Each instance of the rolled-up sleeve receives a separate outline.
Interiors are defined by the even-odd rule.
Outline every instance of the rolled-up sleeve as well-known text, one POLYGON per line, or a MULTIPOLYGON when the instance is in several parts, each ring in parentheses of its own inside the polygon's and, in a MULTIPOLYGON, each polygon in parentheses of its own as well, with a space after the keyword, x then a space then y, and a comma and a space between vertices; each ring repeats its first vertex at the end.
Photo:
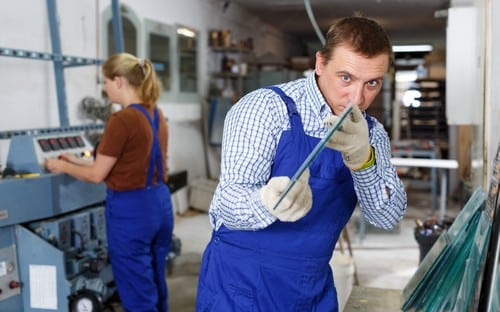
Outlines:
POLYGON ((384 229, 393 229, 403 217, 406 211, 407 203, 407 196, 402 182, 398 176, 396 169, 390 162, 391 154, 391 149, 388 136, 381 124, 376 121, 374 126, 370 132, 370 142, 375 151, 376 164, 368 168, 357 171, 352 171, 355 189, 361 209, 363 217, 374 226, 384 229))

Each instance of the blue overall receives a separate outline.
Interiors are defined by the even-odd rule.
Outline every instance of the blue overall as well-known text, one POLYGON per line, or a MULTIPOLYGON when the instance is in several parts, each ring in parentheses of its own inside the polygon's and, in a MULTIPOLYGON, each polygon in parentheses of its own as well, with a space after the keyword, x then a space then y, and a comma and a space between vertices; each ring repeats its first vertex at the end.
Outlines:
MULTIPOLYGON (((310 311, 338 311, 337 295, 329 262, 339 236, 352 214, 357 201, 350 172, 343 162, 340 152, 325 148, 310 166, 310 178, 309 182, 313 196, 313 206, 307 215, 295 222, 282 222, 278 220, 266 228, 258 231, 231 230, 222 225, 213 235, 204 253, 200 273, 198 288, 197 311, 271 311, 275 312, 310 311)), ((287 107, 291 128, 282 134, 271 171, 271 177, 282 176, 292 176, 320 140, 305 134, 300 116, 296 108, 295 102, 277 87, 269 87, 281 96, 287 107)))
POLYGON ((131 106, 139 110, 148 118, 153 131, 154 141, 151 153, 148 171, 146 188, 128 191, 114 191, 108 188, 106 202, 106 215, 108 248, 114 280, 120 297, 123 310, 135 312, 142 311, 167 311, 167 287, 165 277, 166 256, 170 246, 173 228, 173 216, 170 193, 167 185, 162 181, 163 173, 161 150, 157 133, 159 122, 158 112, 155 108, 154 123, 145 108, 137 104, 131 106), (153 184, 153 177, 155 165, 157 166, 158 176, 158 183, 153 184))

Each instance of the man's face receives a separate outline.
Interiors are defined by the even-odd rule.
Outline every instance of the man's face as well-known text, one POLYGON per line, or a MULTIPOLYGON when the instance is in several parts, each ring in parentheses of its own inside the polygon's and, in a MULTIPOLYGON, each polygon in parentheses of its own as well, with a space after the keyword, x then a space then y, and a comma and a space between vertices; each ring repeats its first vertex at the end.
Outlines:
POLYGON ((325 60, 317 51, 315 68, 319 87, 323 95, 333 112, 338 115, 351 103, 358 106, 363 112, 370 106, 374 99, 381 89, 384 75, 387 72, 389 64, 389 58, 387 54, 381 54, 370 58, 357 54, 345 46, 339 46, 333 51, 333 55, 329 62, 325 64, 325 60))

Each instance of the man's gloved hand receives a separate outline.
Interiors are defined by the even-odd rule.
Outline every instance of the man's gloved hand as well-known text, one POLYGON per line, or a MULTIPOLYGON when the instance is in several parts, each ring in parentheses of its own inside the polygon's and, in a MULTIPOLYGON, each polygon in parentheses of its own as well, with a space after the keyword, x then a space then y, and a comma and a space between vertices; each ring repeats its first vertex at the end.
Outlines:
MULTIPOLYGON (((359 108, 355 104, 350 114, 345 119, 341 125, 340 128, 335 131, 330 139, 326 144, 327 147, 340 151, 342 154, 344 162, 350 169, 355 170, 361 168, 363 164, 369 160, 371 156, 371 147, 369 141, 368 125, 367 122, 359 108)), ((328 126, 333 126, 339 118, 338 116, 332 115, 324 119, 324 124, 328 126)))
POLYGON ((308 169, 306 169, 277 207, 273 210, 274 207, 282 193, 290 182, 290 178, 285 176, 275 177, 271 178, 267 184, 258 191, 262 202, 268 211, 275 216, 281 221, 288 222, 293 222, 303 217, 312 208, 312 193, 308 183, 310 174, 308 169))

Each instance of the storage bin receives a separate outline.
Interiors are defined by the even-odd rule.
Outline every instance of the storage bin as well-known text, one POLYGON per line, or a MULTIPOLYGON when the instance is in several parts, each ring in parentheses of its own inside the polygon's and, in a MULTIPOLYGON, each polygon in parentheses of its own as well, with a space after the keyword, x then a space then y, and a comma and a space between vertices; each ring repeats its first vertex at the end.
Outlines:
POLYGON ((205 179, 198 179, 190 182, 189 206, 192 208, 204 211, 208 211, 212 200, 213 195, 217 186, 218 182, 217 180, 205 179))

